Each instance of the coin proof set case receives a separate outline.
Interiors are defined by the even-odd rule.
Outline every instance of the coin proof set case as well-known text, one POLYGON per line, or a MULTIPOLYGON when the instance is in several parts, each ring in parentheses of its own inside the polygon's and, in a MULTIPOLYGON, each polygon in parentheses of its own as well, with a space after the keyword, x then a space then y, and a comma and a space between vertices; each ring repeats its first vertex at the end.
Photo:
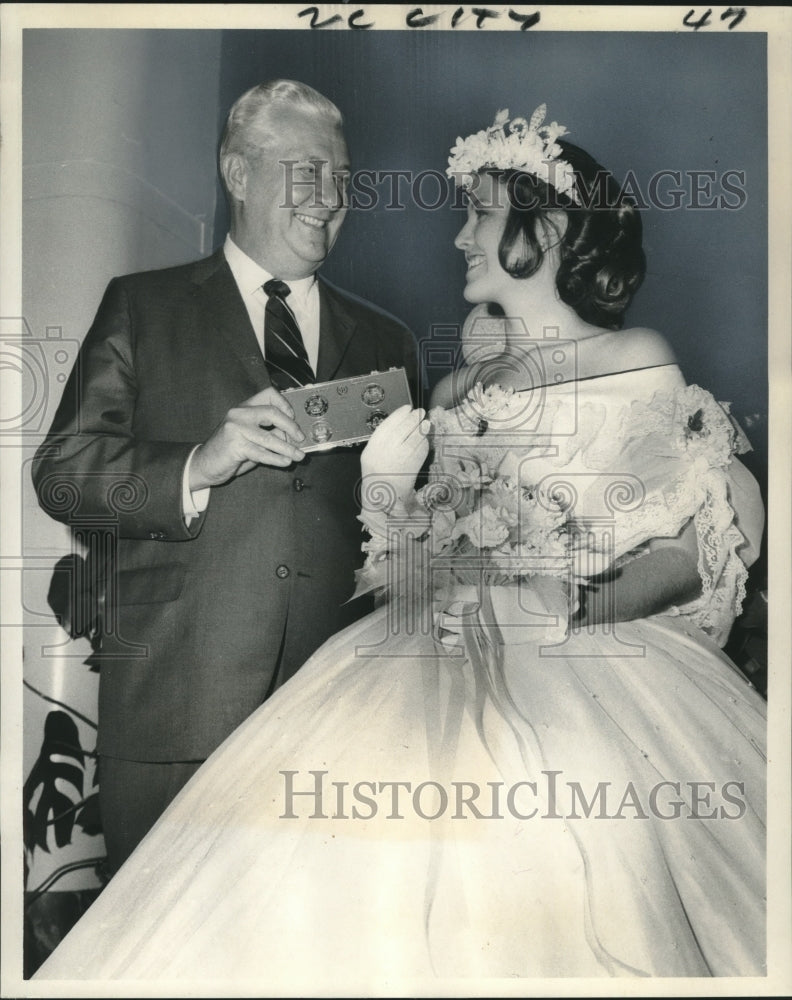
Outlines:
POLYGON ((296 422, 305 435, 306 440, 299 445, 304 452, 326 450, 367 441, 375 429, 389 414, 404 404, 412 404, 405 368, 391 368, 385 371, 284 390, 283 395, 293 408, 296 422))

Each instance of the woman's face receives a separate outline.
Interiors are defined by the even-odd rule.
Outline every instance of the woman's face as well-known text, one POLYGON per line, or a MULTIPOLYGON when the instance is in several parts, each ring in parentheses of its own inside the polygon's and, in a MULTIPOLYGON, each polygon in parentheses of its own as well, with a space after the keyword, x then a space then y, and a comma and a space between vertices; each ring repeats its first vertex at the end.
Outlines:
POLYGON ((477 178, 478 184, 469 192, 467 208, 467 221, 455 240, 455 246, 464 252, 467 265, 464 298, 471 303, 490 302, 499 302, 502 292, 514 284, 515 279, 502 268, 498 256, 498 249, 505 228, 509 207, 505 183, 487 174, 479 174, 477 178))

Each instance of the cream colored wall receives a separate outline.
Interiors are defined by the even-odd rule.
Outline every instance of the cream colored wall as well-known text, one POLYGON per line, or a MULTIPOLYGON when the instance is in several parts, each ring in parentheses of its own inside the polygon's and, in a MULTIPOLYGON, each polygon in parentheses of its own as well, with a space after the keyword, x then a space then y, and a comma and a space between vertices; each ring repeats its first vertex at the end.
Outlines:
MULTIPOLYGON (((97 676, 83 663, 90 650, 86 640, 69 641, 46 603, 54 562, 72 550, 69 532, 40 512, 30 482, 29 462, 49 423, 80 341, 91 322, 108 281, 115 275, 180 263, 211 252, 217 187, 215 177, 220 59, 220 32, 27 30, 23 41, 23 320, 16 323, 25 381, 23 400, 28 415, 22 467, 24 571, 21 581, 24 601, 24 776, 28 774, 40 750, 45 717, 56 707, 48 698, 71 705, 83 748, 93 749, 96 734, 87 721, 96 718, 97 676)), ((64 861, 104 853, 100 839, 75 832, 74 844, 61 850, 34 851, 28 888, 35 888, 64 861)), ((59 880, 56 889, 91 887, 95 884, 89 869, 59 880)), ((87 767, 85 793, 89 793, 94 772, 87 767)))

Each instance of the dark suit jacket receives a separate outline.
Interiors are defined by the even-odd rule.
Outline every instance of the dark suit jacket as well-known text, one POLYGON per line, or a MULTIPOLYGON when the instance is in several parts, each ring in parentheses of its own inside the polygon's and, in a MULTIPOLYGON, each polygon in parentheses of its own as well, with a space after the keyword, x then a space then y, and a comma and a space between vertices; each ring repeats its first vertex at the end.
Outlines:
MULTIPOLYGON (((270 384, 254 331, 222 251, 194 264, 118 278, 110 283, 66 389, 47 439, 37 453, 33 476, 41 507, 89 539, 93 563, 115 567, 106 576, 107 603, 100 659, 99 752, 135 760, 188 760, 205 758, 331 635, 368 609, 359 600, 347 605, 361 557, 362 533, 355 494, 359 473, 359 447, 315 454, 285 470, 261 466, 213 490, 207 511, 187 529, 182 516, 182 474, 191 448, 208 438, 228 411, 270 384)), ((320 280, 320 342, 317 379, 321 381, 404 365, 415 385, 416 351, 413 335, 394 318, 320 280)))

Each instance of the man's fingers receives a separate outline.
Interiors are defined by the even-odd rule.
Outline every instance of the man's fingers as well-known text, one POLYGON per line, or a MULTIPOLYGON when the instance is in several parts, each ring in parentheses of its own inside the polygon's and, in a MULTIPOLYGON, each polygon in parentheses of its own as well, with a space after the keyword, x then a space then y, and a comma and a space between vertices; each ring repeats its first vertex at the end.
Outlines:
POLYGON ((245 458, 261 464, 284 466, 301 461, 305 456, 303 452, 288 441, 279 437, 275 433, 251 427, 243 430, 244 437, 243 452, 245 458))
POLYGON ((249 462, 253 465, 270 465, 285 469, 286 467, 299 460, 291 455, 284 455, 272 448, 268 448, 257 441, 245 441, 245 465, 249 462))
POLYGON ((247 407, 274 406, 290 418, 294 418, 294 412, 291 406, 280 392, 273 387, 268 387, 245 401, 240 405, 247 407))
POLYGON ((298 443, 304 440, 305 436, 291 416, 275 405, 265 404, 267 405, 243 406, 238 412, 245 425, 266 428, 278 428, 282 431, 293 441, 298 443))

